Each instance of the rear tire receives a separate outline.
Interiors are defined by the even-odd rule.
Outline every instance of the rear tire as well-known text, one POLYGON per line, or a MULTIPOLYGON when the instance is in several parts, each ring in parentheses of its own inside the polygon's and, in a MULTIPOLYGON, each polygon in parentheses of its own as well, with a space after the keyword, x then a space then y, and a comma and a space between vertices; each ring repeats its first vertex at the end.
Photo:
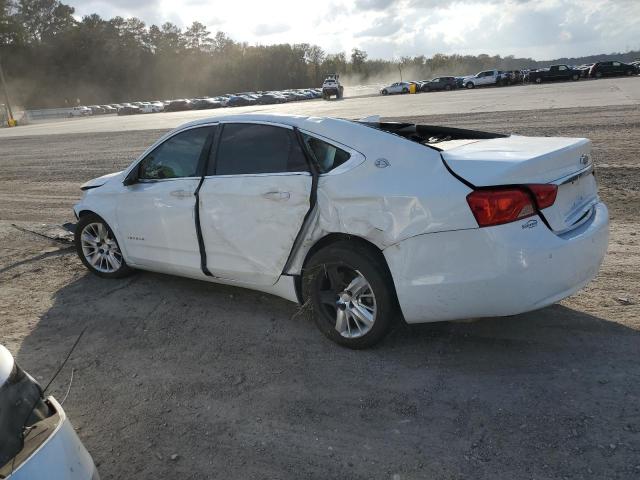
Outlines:
POLYGON ((602 73, 598 71, 598 72, 595 73, 595 78, 599 78, 598 79, 602 77, 602 73))
POLYGON ((403 88, 402 91, 403 94, 409 93, 409 90, 407 88, 403 88))
POLYGON ((578 74, 574 74, 572 77, 573 82, 574 81, 578 81, 580 77, 578 74))
POLYGON ((540 84, 542 83, 542 78, 540 77, 536 77, 535 79, 535 83, 540 84))
POLYGON ((122 278, 130 275, 135 271, 127 265, 122 254, 118 243, 113 232, 109 226, 101 217, 93 213, 82 216, 78 222, 75 229, 74 238, 77 254, 84 265, 93 273, 104 278, 122 278))
POLYGON ((390 275, 382 260, 371 250, 357 246, 349 242, 337 242, 315 253, 308 261, 303 270, 302 291, 305 302, 309 302, 312 315, 317 327, 326 337, 343 346, 354 349, 361 349, 370 347, 382 340, 390 329, 398 314, 398 309, 394 286, 390 275))
POLYGON ((452 89, 450 85, 446 85, 445 88, 446 91, 450 91, 452 89))

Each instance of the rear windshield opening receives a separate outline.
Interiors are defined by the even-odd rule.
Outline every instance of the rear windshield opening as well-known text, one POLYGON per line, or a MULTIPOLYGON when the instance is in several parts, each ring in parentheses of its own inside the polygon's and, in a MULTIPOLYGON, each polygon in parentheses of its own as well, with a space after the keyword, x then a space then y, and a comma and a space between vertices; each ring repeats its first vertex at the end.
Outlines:
POLYGON ((453 140, 475 140, 499 138, 507 137, 509 135, 481 131, 448 127, 418 124, 397 122, 361 122, 362 124, 393 134, 398 135, 415 142, 438 149, 437 143, 453 140))

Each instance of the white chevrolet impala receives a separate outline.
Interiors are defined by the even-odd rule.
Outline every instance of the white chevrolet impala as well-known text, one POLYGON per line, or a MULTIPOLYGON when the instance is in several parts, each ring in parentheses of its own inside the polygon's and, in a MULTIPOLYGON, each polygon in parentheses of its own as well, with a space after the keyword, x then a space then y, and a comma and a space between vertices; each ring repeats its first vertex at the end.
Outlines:
POLYGON ((589 140, 578 138, 536 138, 407 123, 358 122, 331 118, 249 114, 201 120, 181 126, 162 137, 124 171, 95 179, 83 185, 84 196, 74 209, 78 220, 75 236, 79 257, 90 270, 103 277, 120 278, 139 268, 260 290, 308 305, 321 332, 346 347, 364 348, 382 339, 396 319, 412 323, 512 315, 547 306, 578 291, 596 275, 608 244, 608 211, 598 196, 589 140))

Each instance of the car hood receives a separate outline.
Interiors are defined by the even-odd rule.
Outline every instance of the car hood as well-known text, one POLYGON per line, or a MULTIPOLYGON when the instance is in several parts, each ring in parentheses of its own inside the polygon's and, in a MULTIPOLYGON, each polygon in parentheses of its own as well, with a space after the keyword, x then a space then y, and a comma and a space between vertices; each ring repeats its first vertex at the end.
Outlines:
POLYGON ((117 172, 98 177, 88 181, 81 185, 81 190, 86 190, 99 187, 114 179, 118 178, 123 176, 124 171, 119 171, 121 172, 117 172))

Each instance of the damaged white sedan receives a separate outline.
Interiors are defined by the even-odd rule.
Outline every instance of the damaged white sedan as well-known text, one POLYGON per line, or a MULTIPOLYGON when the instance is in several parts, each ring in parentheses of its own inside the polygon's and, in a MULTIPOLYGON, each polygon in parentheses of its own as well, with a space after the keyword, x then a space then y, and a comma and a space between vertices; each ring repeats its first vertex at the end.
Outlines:
POLYGON ((162 137, 125 171, 96 179, 83 185, 84 197, 74 208, 78 221, 75 235, 79 257, 90 270, 103 277, 121 277, 138 268, 256 289, 309 305, 319 329, 332 340, 352 348, 368 347, 383 338, 396 318, 415 323, 468 318, 513 315, 547 306, 578 291, 596 275, 608 244, 608 211, 598 196, 589 140, 577 138, 534 138, 407 123, 358 122, 331 118, 248 114, 213 118, 185 124, 162 137))

